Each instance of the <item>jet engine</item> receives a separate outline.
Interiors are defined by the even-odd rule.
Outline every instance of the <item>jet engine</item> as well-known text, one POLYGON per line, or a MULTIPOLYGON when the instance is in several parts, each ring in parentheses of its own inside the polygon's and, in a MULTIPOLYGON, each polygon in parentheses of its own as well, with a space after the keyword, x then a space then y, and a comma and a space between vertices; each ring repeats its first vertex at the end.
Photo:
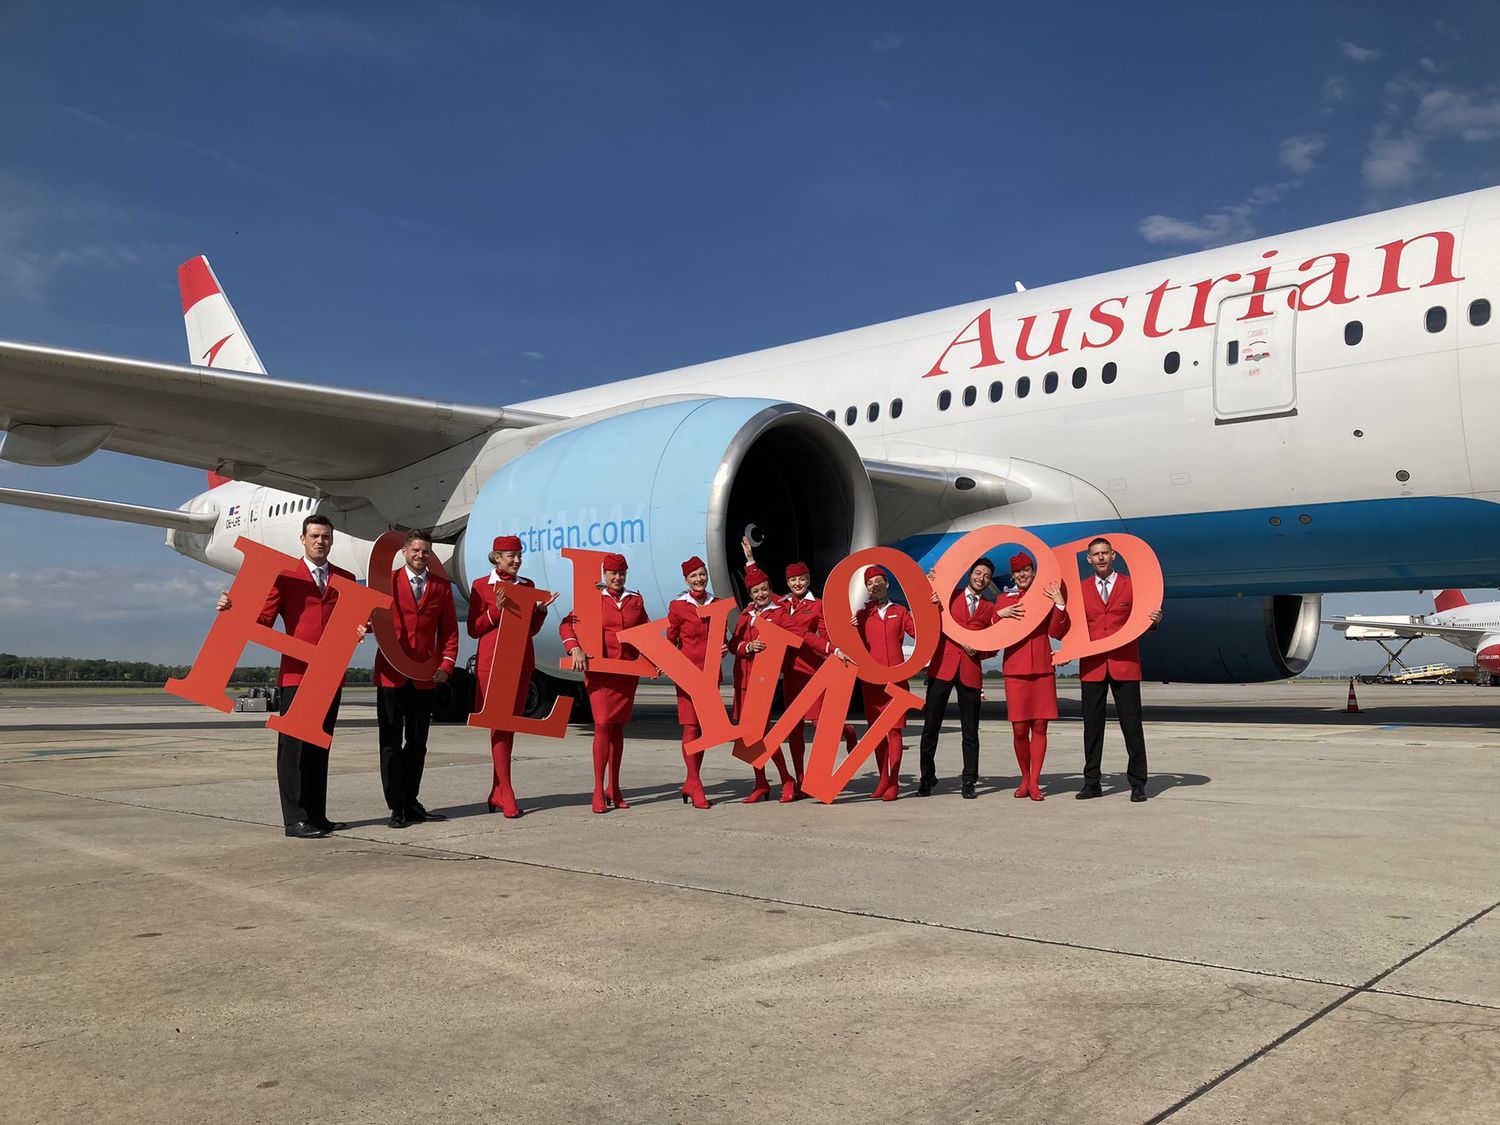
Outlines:
POLYGON ((1142 672, 1145 680, 1205 683, 1247 683, 1283 679, 1300 674, 1309 665, 1318 637, 1321 614, 1321 595, 1278 595, 1270 596, 1216 597, 1168 599, 1163 606, 1163 621, 1140 641, 1142 672))
POLYGON ((560 553, 566 547, 625 554, 630 566, 628 588, 641 592, 651 617, 664 616, 668 602, 684 589, 680 562, 696 554, 707 561, 713 591, 722 596, 744 594, 742 536, 751 535, 757 563, 774 576, 797 558, 808 563, 818 587, 834 565, 852 551, 876 543, 877 515, 871 484, 862 461, 847 437, 821 414, 785 402, 739 398, 693 398, 654 405, 566 428, 498 469, 480 488, 453 561, 464 585, 491 569, 486 559, 495 535, 519 535, 526 553, 523 573, 539 586, 561 594, 536 642, 538 669, 552 673, 562 652, 556 625, 572 607, 573 567, 560 553))

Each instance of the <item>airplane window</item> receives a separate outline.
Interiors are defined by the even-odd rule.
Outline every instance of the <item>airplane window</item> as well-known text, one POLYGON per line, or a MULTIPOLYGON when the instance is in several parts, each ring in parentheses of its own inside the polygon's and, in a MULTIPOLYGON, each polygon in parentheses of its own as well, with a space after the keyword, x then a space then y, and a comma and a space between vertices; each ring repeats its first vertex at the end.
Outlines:
POLYGON ((951 392, 947 390, 943 390, 938 397, 938 407, 940 411, 944 411, 948 410, 951 404, 952 397, 951 392))
POLYGON ((1227 342, 1226 353, 1226 366, 1232 366, 1237 365, 1239 361, 1239 340, 1231 340, 1227 342))
POLYGON ((1051 394, 1057 390, 1059 383, 1059 376, 1057 372, 1053 371, 1046 374, 1044 378, 1044 393, 1051 394))
POLYGON ((880 412, 880 407, 878 403, 872 403, 868 405, 867 416, 868 421, 873 423, 878 420, 880 412))
POLYGON ((976 387, 971 385, 965 388, 963 395, 963 402, 966 407, 973 406, 977 398, 977 391, 976 387))
POLYGON ((1080 389, 1085 386, 1087 378, 1087 372, 1085 367, 1077 367, 1073 373, 1072 378, 1072 386, 1076 389, 1080 389))
POLYGON ((1179 370, 1180 364, 1180 353, 1176 351, 1172 351, 1167 353, 1164 359, 1164 372, 1170 375, 1174 374, 1179 370))
POLYGON ((1113 362, 1109 362, 1104 364, 1101 370, 1101 381, 1107 385, 1115 382, 1117 375, 1117 364, 1113 362))
POLYGON ((1485 299, 1480 299, 1470 302, 1468 314, 1470 324, 1477 327, 1485 325, 1490 320, 1490 302, 1485 299))
POLYGON ((1030 380, 1029 376, 1021 376, 1016 382, 1014 391, 1016 398, 1024 398, 1029 394, 1030 384, 1030 380))
POLYGON ((846 426, 852 426, 856 422, 858 415, 857 407, 851 406, 845 410, 845 422, 846 426))
POLYGON ((992 403, 1000 401, 1003 395, 1003 383, 999 381, 991 383, 989 389, 989 399, 992 403))
POLYGON ((1445 330, 1447 317, 1445 308, 1436 305, 1428 310, 1425 317, 1426 330, 1430 333, 1437 333, 1445 330))
POLYGON ((1357 345, 1361 342, 1363 334, 1363 327, 1361 321, 1356 320, 1346 323, 1344 330, 1344 337, 1346 345, 1351 346, 1357 345))
POLYGON ((899 398, 892 400, 890 407, 890 416, 893 420, 897 419, 901 416, 903 408, 903 401, 899 398))
POLYGON ((826 418, 831 421, 836 421, 836 411, 832 410, 825 411, 826 418))

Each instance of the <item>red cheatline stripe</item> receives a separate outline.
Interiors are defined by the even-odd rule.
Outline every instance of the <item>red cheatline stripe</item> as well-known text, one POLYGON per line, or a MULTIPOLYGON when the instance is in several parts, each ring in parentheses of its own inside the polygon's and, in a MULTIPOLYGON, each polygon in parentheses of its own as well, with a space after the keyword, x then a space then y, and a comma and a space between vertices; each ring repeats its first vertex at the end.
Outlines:
POLYGON ((199 256, 182 263, 178 269, 179 286, 182 299, 183 313, 187 312, 202 299, 221 292, 208 265, 206 258, 199 256))

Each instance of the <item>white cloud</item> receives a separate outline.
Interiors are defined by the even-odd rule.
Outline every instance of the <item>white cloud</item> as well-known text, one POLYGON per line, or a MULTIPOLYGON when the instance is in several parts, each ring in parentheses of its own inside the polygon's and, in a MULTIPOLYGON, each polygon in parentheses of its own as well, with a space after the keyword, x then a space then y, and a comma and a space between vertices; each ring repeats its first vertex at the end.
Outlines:
POLYGON ((1437 136, 1452 136, 1469 142, 1490 140, 1500 136, 1500 98, 1481 99, 1472 93, 1446 89, 1437 89, 1425 93, 1419 98, 1415 117, 1416 127, 1421 132, 1437 136))
POLYGON ((544 353, 537 351, 524 351, 522 355, 533 360, 539 360, 544 358, 544 353))
POLYGON ((1425 71, 1430 74, 1437 74, 1442 68, 1436 61, 1429 57, 1425 57, 1419 58, 1419 66, 1425 71))
POLYGON ((1196 220, 1185 220, 1157 214, 1141 220, 1138 230, 1147 241, 1156 244, 1178 244, 1204 248, 1244 241, 1255 237, 1254 215, 1264 206, 1281 198, 1290 185, 1278 184, 1257 189, 1245 200, 1204 215, 1196 220))
POLYGON ((1442 20, 1437 20, 1433 26, 1438 33, 1455 42, 1460 42, 1462 37, 1457 27, 1442 20))
POLYGON ((1325 149, 1327 144, 1326 137, 1322 135, 1304 135, 1284 139, 1280 145, 1278 157, 1282 165, 1297 175, 1304 175, 1311 171, 1316 163, 1317 158, 1325 149))
POLYGON ((887 52, 900 48, 904 43, 904 37, 894 32, 886 32, 869 40, 870 48, 879 53, 887 52))
POLYGON ((404 56, 407 39, 382 31, 335 11, 292 11, 281 8, 271 8, 239 22, 238 29, 268 45, 293 54, 318 55, 340 54, 368 58, 396 59, 404 56))
POLYGON ((1372 61, 1380 57, 1380 52, 1375 49, 1362 47, 1348 41, 1342 40, 1337 42, 1345 56, 1354 61, 1362 63, 1372 61))
POLYGON ((1426 140, 1410 132, 1392 134, 1378 130, 1368 147, 1363 164, 1363 176, 1367 186, 1379 192, 1406 188, 1415 181, 1426 150, 1426 140))
POLYGON ((1322 88, 1322 97, 1325 103, 1331 103, 1339 101, 1346 97, 1348 92, 1348 84, 1346 79, 1340 76, 1334 76, 1326 80, 1322 88))

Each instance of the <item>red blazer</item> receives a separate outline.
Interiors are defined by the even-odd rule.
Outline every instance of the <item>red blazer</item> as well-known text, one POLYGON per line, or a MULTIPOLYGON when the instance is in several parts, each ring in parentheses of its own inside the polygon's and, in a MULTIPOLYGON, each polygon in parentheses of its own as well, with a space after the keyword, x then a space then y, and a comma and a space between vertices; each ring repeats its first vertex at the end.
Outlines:
POLYGON ((799 599, 788 596, 779 602, 767 616, 768 620, 796 635, 801 645, 788 653, 783 671, 808 676, 814 674, 825 658, 832 653, 834 647, 829 640, 823 614, 823 602, 809 594, 799 599))
MULTIPOLYGON (((1133 602, 1133 589, 1128 575, 1117 572, 1108 604, 1101 601, 1095 575, 1091 574, 1082 579, 1082 601, 1090 639, 1102 639, 1119 630, 1128 618, 1133 602)), ((1109 652, 1080 658, 1080 679, 1084 681, 1102 681, 1107 677, 1119 681, 1141 680, 1141 672, 1138 642, 1133 640, 1109 652)))
MULTIPOLYGON (((319 640, 338 600, 338 594, 330 579, 321 597, 304 559, 298 562, 278 575, 258 619, 261 625, 271 627, 280 615, 288 635, 313 643, 319 640)), ((299 686, 306 668, 306 663, 283 655, 280 665, 278 686, 299 686)), ((346 570, 327 563, 328 575, 354 580, 355 576, 346 570)))
MULTIPOLYGON (((495 585, 490 580, 491 574, 474 581, 471 589, 467 619, 467 630, 470 637, 479 640, 476 667, 478 702, 482 705, 483 691, 488 679, 499 637, 498 629, 502 618, 495 595, 495 585)), ((523 700, 535 665, 532 638, 539 632, 547 616, 547 607, 537 606, 533 613, 526 642, 518 690, 519 698, 523 700)), ((499 585, 512 584, 529 587, 535 586, 531 580, 520 576, 513 578, 506 576, 501 578, 499 585)))
MULTIPOLYGON (((620 630, 649 622, 641 595, 637 592, 625 590, 618 603, 607 591, 600 590, 603 628, 603 653, 585 653, 590 657, 633 659, 639 655, 634 646, 620 643, 618 637, 620 630)), ((576 634, 577 614, 573 611, 561 621, 559 632, 566 652, 570 653, 581 644, 576 634)))
POLYGON ((856 613, 856 625, 867 647, 876 660, 889 666, 899 665, 905 659, 902 644, 904 636, 915 636, 914 620, 906 607, 894 602, 888 602, 885 617, 881 617, 872 604, 867 604, 856 613))
MULTIPOLYGON (((440 671, 451 672, 455 666, 458 648, 457 622, 451 583, 438 575, 428 572, 420 604, 414 602, 406 566, 401 566, 393 572, 391 584, 392 600, 391 617, 400 646, 409 657, 422 662, 441 652, 440 671)), ((408 683, 408 678, 394 669, 382 653, 377 656, 373 674, 375 684, 380 687, 399 688, 408 683)), ((436 685, 431 681, 413 681, 418 689, 431 689, 436 685)))
POLYGON ((769 621, 775 621, 779 603, 774 600, 763 610, 757 610, 751 605, 743 609, 737 622, 729 643, 735 658, 733 670, 733 682, 737 699, 746 686, 753 655, 747 651, 748 644, 758 639, 757 621, 762 617, 769 621))
MULTIPOLYGON (((928 678, 948 681, 957 680, 967 687, 976 689, 982 686, 982 675, 981 661, 996 655, 993 651, 979 650, 976 656, 967 655, 959 644, 942 634, 928 669, 928 678)), ((949 616, 962 625, 977 628, 988 626, 996 620, 996 604, 981 597, 973 617, 968 614, 967 586, 953 594, 949 604, 949 616)))
MULTIPOLYGON (((696 606, 710 604, 716 599, 706 594, 703 602, 697 602, 690 593, 685 592, 675 597, 668 607, 668 623, 666 635, 670 643, 679 649, 701 668, 706 658, 710 633, 710 624, 708 620, 699 616, 696 606)), ((722 669, 719 677, 722 683, 722 669)))
MULTIPOLYGON (((1050 606, 1046 617, 1040 621, 1026 638, 1005 648, 1001 671, 1008 676, 1056 675, 1052 662, 1052 648, 1047 638, 1060 639, 1066 634, 1070 620, 1066 609, 1059 610, 1055 605, 1050 606)), ((1021 601, 1020 591, 1012 591, 1001 595, 996 610, 1021 601)))

